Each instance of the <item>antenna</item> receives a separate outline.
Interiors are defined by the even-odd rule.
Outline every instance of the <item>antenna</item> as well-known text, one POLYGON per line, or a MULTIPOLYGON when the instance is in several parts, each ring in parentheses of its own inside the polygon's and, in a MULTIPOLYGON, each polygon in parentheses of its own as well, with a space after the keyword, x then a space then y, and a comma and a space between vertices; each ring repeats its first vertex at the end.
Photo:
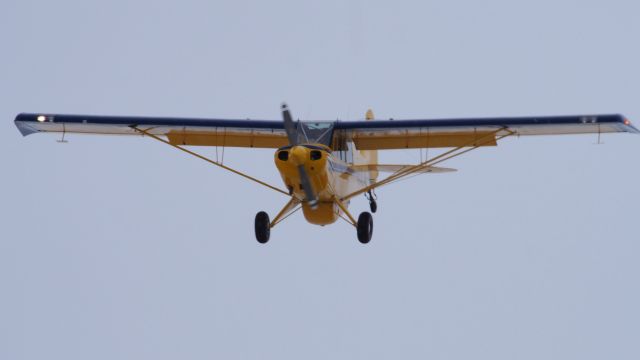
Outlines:
POLYGON ((62 123, 63 128, 62 135, 61 139, 56 141, 59 143, 68 143, 67 139, 66 141, 65 138, 66 130, 65 123, 62 123))
POLYGON ((601 126, 602 125, 598 124, 597 143, 596 141, 595 145, 600 145, 604 144, 601 140, 601 126))

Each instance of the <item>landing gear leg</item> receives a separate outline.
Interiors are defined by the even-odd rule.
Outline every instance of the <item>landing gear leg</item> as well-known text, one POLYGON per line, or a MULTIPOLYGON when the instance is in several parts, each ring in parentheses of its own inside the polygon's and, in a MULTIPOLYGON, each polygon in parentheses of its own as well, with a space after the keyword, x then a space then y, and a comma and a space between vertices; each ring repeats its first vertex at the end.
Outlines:
POLYGON ((373 231, 373 220, 372 215, 368 212, 362 212, 359 216, 357 223, 357 233, 358 239, 361 243, 366 244, 371 240, 373 231))
POLYGON ((263 244, 268 242, 270 235, 270 222, 269 217, 267 213, 262 211, 257 213, 255 219, 255 232, 256 238, 258 242, 263 244))
POLYGON ((301 208, 301 202, 296 197, 292 197, 289 201, 279 213, 275 217, 271 222, 267 213, 263 211, 256 214, 255 221, 255 233, 257 241, 263 244, 268 242, 270 237, 270 229, 274 227, 293 213, 301 208))
POLYGON ((376 200, 370 200, 370 209, 372 213, 376 213, 377 209, 377 204, 376 200))
POLYGON ((376 213, 377 209, 377 205, 376 198, 377 198, 374 192, 371 191, 373 190, 369 190, 366 194, 365 192, 365 196, 369 201, 370 209, 372 213, 376 213))
POLYGON ((336 199, 334 201, 342 211, 347 217, 347 219, 343 218, 345 220, 349 223, 356 227, 358 239, 361 243, 366 244, 371 240, 373 231, 373 220, 372 215, 368 212, 364 212, 360 214, 357 222, 355 219, 349 212, 343 203, 340 200, 336 199))

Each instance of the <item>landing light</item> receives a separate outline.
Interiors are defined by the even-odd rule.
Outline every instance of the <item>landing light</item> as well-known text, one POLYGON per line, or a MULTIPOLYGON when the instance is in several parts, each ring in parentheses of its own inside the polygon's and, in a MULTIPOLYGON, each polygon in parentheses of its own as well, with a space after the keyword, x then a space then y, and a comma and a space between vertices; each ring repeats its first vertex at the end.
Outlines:
POLYGON ((631 123, 629 120, 625 118, 623 122, 625 126, 626 124, 628 127, 631 123))
POLYGON ((42 122, 46 121, 46 117, 44 115, 40 115, 37 117, 37 121, 42 122))

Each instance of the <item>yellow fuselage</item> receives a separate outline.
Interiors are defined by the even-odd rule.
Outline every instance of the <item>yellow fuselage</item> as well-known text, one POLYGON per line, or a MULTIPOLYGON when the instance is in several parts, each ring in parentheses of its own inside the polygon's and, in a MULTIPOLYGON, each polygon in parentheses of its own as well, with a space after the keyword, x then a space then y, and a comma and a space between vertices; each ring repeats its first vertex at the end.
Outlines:
MULTIPOLYGON (((367 185, 369 181, 369 172, 355 171, 350 164, 338 159, 332 155, 331 149, 323 145, 315 144, 308 144, 282 148, 275 152, 275 164, 282 178, 290 193, 301 201, 304 215, 308 222, 319 225, 326 225, 335 222, 341 214, 341 210, 336 203, 336 199, 339 199, 367 185), (298 167, 303 165, 310 180, 313 190, 319 201, 318 206, 313 208, 307 204, 298 167)), ((348 207, 348 202, 343 204, 348 207)))

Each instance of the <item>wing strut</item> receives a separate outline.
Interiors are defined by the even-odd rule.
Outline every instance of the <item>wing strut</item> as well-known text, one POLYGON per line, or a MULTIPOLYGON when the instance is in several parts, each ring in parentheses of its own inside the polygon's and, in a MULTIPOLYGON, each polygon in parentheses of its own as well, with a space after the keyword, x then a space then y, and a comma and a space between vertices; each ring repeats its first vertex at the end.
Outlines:
POLYGON ((342 200, 335 198, 334 200, 335 202, 342 211, 347 218, 346 219, 340 214, 339 214, 341 218, 357 228, 357 221, 350 213, 347 208, 343 203, 342 200))
POLYGON ((290 200, 284 207, 276 216, 270 224, 270 228, 274 227, 281 222, 300 209, 301 209, 301 200, 293 196, 290 200))
POLYGON ((474 140, 474 141, 452 149, 441 154, 433 158, 422 162, 416 165, 404 168, 396 172, 384 179, 345 196, 340 199, 342 202, 369 191, 418 173, 427 168, 474 150, 488 143, 500 140, 508 136, 514 135, 514 132, 505 127, 503 127, 474 140), (503 131, 507 133, 499 135, 503 131))
POLYGON ((228 167, 220 163, 210 159, 204 156, 189 150, 178 145, 175 145, 166 140, 159 137, 151 133, 147 130, 140 129, 136 125, 132 125, 131 128, 140 134, 148 136, 154 139, 171 146, 177 149, 208 162, 250 180, 290 197, 289 193, 276 187, 250 176, 239 171, 228 167))

